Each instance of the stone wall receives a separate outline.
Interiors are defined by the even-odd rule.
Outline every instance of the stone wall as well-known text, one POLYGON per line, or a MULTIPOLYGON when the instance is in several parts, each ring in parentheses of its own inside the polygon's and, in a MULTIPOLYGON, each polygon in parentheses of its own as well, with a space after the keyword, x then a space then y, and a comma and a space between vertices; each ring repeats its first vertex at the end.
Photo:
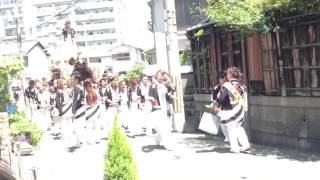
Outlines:
POLYGON ((184 97, 183 100, 184 100, 185 120, 184 129, 183 127, 183 132, 195 132, 196 130, 196 115, 194 99, 194 83, 193 74, 191 73, 185 73, 181 74, 184 97))
POLYGON ((251 141, 259 144, 285 146, 301 149, 320 151, 320 99, 313 97, 282 97, 260 96, 251 96, 249 99, 249 122, 251 141))

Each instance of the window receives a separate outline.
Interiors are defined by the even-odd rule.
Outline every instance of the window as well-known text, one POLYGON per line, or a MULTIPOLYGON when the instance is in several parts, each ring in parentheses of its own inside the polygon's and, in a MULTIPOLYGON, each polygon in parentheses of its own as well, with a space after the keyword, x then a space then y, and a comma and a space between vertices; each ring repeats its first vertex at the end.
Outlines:
POLYGON ((5 36, 16 36, 17 35, 16 28, 12 28, 10 29, 6 29, 5 32, 5 36))
POLYGON ((114 54, 113 53, 112 58, 118 61, 126 61, 132 59, 130 57, 130 53, 117 53, 119 54, 114 54))
POLYGON ((82 36, 84 35, 84 31, 76 31, 76 33, 82 36))
POLYGON ((85 46, 85 42, 83 41, 79 42, 76 42, 76 45, 79 47, 84 47, 85 46))
POLYGON ((89 60, 90 63, 101 63, 101 58, 99 57, 90 57, 89 60))
POLYGON ((39 16, 41 17, 37 17, 37 20, 40 22, 44 22, 45 20, 45 16, 39 16))

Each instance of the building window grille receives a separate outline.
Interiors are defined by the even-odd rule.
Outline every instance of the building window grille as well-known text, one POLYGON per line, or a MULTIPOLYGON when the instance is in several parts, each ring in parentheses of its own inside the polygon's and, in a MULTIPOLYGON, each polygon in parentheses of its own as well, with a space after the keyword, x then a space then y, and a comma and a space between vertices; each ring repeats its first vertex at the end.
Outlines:
POLYGON ((206 29, 206 33, 200 37, 193 37, 191 45, 192 51, 191 55, 193 66, 195 86, 196 93, 210 93, 213 87, 218 84, 217 75, 220 72, 225 71, 228 67, 233 66, 239 67, 242 71, 243 67, 243 57, 242 55, 245 51, 241 44, 241 37, 234 32, 230 32, 226 31, 206 29))
POLYGON ((269 95, 294 96, 320 96, 320 26, 319 15, 315 15, 309 14, 309 15, 287 18, 284 20, 279 20, 278 22, 283 31, 279 32, 274 32, 260 35, 262 50, 262 63, 264 83, 264 94, 269 95))

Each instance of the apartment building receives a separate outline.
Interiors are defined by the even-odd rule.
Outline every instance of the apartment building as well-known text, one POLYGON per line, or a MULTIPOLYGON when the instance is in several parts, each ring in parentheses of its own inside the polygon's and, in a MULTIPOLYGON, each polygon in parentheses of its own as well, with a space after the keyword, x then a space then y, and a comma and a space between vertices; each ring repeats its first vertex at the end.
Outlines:
MULTIPOLYGON (((141 55, 145 46, 140 46, 130 43, 126 43, 123 32, 129 32, 121 28, 128 27, 123 25, 122 17, 127 13, 124 8, 125 0, 34 0, 33 4, 36 14, 36 31, 35 35, 44 45, 53 56, 52 59, 61 61, 64 53, 62 30, 66 21, 71 21, 71 26, 76 32, 74 43, 81 54, 80 57, 83 61, 87 61, 91 67, 95 67, 103 72, 105 68, 111 68, 114 72, 124 71, 128 69, 136 63, 141 61, 141 55)), ((135 21, 140 22, 144 20, 138 17, 135 21)), ((127 35, 126 37, 136 36, 136 34, 127 35)), ((145 29, 147 29, 147 22, 145 22, 145 29)), ((132 33, 137 33, 136 31, 132 31, 132 33)), ((146 0, 138 0, 142 2, 146 0)))
POLYGON ((11 46, 9 45, 16 44, 15 48, 7 49, 7 52, 3 52, 4 51, 2 48, 2 54, 19 54, 19 49, 18 42, 22 42, 31 39, 32 29, 31 25, 32 23, 32 14, 30 11, 31 4, 25 1, 21 0, 0 0, 0 41, 2 45, 6 45, 11 46))

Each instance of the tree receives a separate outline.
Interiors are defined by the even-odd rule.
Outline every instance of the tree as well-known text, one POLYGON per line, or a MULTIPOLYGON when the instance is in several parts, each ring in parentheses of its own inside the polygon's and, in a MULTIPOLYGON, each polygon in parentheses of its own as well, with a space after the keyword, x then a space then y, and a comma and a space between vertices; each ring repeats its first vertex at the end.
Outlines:
POLYGON ((9 57, 2 57, 4 58, 0 59, 0 111, 2 111, 5 109, 6 103, 10 101, 11 97, 10 96, 10 91, 8 87, 12 80, 19 77, 21 74, 24 68, 23 61, 15 57, 7 58, 9 57))
POLYGON ((128 144, 126 140, 125 134, 123 133, 119 127, 118 120, 118 116, 116 113, 115 117, 115 121, 111 132, 108 137, 108 144, 107 151, 105 156, 104 179, 105 180, 136 180, 138 179, 137 174, 136 165, 133 159, 131 149, 128 144))
POLYGON ((130 82, 131 78, 134 77, 140 78, 142 74, 144 68, 143 65, 137 64, 132 68, 133 69, 128 70, 125 76, 125 80, 129 82, 130 82))
POLYGON ((277 25, 273 21, 282 17, 286 17, 296 15, 307 13, 315 13, 319 12, 320 8, 320 0, 208 0, 208 7, 202 11, 218 26, 228 28, 232 30, 237 30, 241 32, 245 33, 253 31, 268 31, 277 30, 277 25))

